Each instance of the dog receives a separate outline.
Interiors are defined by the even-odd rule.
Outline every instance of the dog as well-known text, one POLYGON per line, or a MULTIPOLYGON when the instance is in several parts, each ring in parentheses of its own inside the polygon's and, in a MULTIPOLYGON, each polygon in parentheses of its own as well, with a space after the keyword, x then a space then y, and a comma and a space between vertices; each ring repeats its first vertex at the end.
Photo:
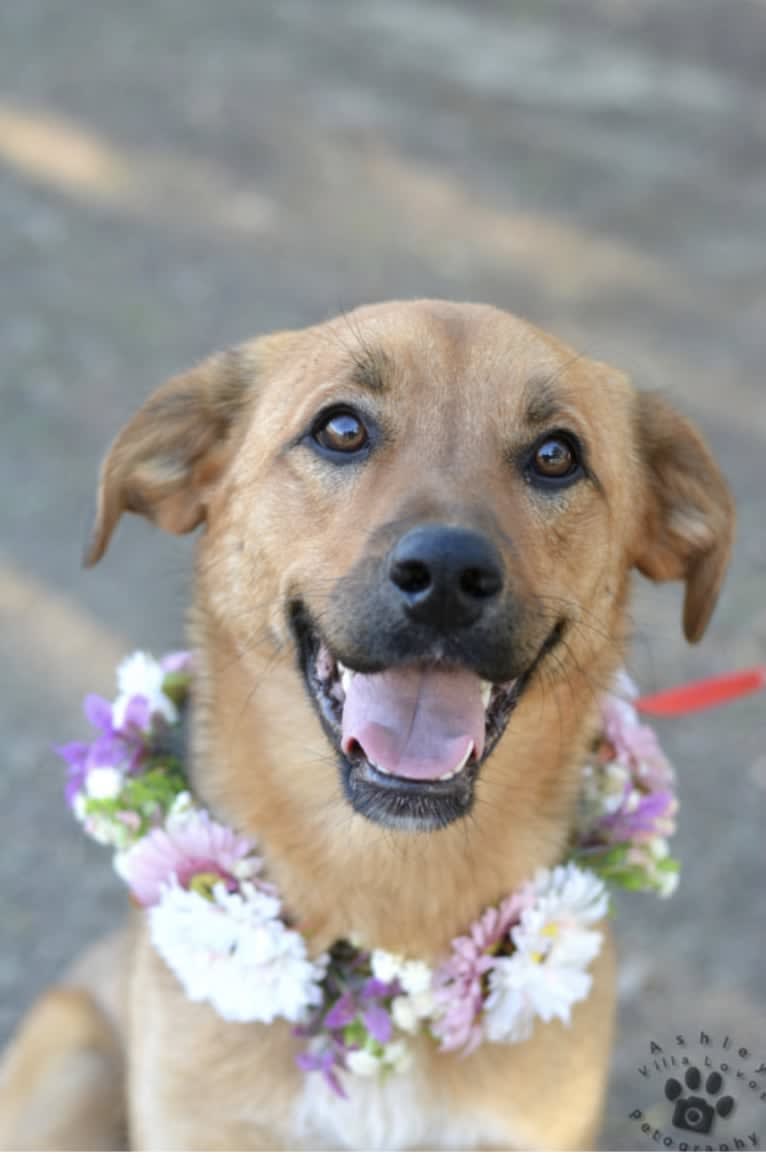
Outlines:
MULTIPOLYGON (((100 560, 123 512, 134 512, 176 535, 201 527, 190 630, 196 666, 189 755, 192 789, 214 815, 257 839, 275 883, 317 954, 342 937, 434 963, 479 912, 564 855, 578 796, 579 776, 597 726, 599 694, 610 687, 625 654, 631 573, 684 582, 683 630, 690 643, 701 639, 713 611, 730 555, 735 515, 729 489, 700 434, 659 395, 638 392, 621 372, 578 353, 522 319, 489 306, 413 300, 369 306, 315 327, 265 336, 213 357, 158 389, 121 432, 105 458, 87 564, 100 560), (495 688, 516 680, 514 702, 486 712, 487 744, 459 767, 450 725, 480 680, 495 688), (366 678, 388 730, 376 730, 363 701, 348 728, 324 693, 315 663, 320 649, 329 662, 366 678), (397 688, 412 676, 431 700, 427 725, 397 723, 397 688)), ((116 1147, 143 1149, 573 1149, 592 1146, 601 1120, 614 1017, 614 951, 607 927, 588 998, 575 1007, 570 1027, 550 1021, 518 1045, 485 1044, 465 1058, 418 1038, 413 1070, 380 1084, 352 1082, 345 1101, 295 1068, 291 1026, 225 1023, 209 1006, 191 1003, 150 943, 141 913, 122 932, 98 947, 32 1009, 7 1053, 0 1096, 0 1138, 5 1146, 50 1149, 116 1147)))

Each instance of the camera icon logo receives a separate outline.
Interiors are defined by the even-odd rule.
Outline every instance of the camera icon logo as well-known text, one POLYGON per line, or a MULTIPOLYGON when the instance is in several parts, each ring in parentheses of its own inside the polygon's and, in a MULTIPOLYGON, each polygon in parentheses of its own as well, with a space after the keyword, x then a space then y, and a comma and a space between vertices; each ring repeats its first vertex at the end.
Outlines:
MULTIPOLYGON (((677 1079, 671 1078, 665 1083, 665 1097, 675 1105, 672 1122, 675 1127, 699 1134, 709 1134, 713 1128, 717 1116, 724 1119, 731 1117, 735 1107, 735 1100, 729 1095, 722 1096, 713 1104, 703 1097, 696 1094, 702 1083, 700 1071, 695 1065, 688 1068, 684 1076, 686 1090, 690 1091, 689 1096, 681 1097, 685 1089, 677 1079)), ((704 1087, 705 1092, 715 1098, 720 1093, 723 1083, 722 1075, 717 1071, 712 1071, 708 1077, 704 1087)))

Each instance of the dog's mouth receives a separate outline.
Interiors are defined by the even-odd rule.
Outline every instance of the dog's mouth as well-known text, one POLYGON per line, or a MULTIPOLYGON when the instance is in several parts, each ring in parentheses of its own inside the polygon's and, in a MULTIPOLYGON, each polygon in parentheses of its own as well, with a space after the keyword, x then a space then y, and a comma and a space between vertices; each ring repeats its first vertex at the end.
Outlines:
POLYGON ((295 607, 292 619, 305 684, 328 738, 338 754, 344 790, 351 805, 369 819, 388 827, 430 830, 445 826, 471 811, 475 783, 481 767, 503 735, 516 706, 542 656, 559 640, 563 624, 556 624, 531 666, 517 677, 503 683, 491 683, 467 667, 432 663, 409 663, 372 673, 355 671, 332 652, 301 606, 295 607))

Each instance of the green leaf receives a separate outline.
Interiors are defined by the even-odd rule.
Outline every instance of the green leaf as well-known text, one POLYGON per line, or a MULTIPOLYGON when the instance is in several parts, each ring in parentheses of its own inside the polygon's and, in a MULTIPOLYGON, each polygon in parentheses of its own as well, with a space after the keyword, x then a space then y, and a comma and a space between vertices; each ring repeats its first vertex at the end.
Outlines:
POLYGON ((588 850, 577 850, 574 857, 580 864, 598 871, 622 864, 630 846, 628 842, 623 842, 605 850, 601 850, 592 852, 588 850))
POLYGON ((645 891, 653 888, 645 870, 638 868, 627 868, 615 871, 609 877, 610 882, 617 886, 630 891, 645 891))
POLYGON ((344 1044, 364 1047, 368 1035, 366 1030, 362 1023, 357 1020, 345 1027, 343 1031, 344 1044))

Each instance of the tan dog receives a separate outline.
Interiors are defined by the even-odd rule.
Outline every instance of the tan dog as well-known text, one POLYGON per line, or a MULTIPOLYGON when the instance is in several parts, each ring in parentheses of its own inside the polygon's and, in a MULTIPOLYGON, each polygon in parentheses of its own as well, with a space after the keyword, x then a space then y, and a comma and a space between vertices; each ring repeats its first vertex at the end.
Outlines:
MULTIPOLYGON (((117 439, 104 465, 89 564, 100 559, 123 511, 138 512, 174 534, 203 524, 191 631, 197 661, 190 770, 196 794, 222 819, 257 838, 288 909, 311 934, 312 952, 354 932, 365 943, 436 962, 479 913, 566 851, 583 759, 593 735, 598 692, 609 687, 626 648, 625 616, 633 567, 656 580, 685 580, 684 631, 690 642, 700 639, 713 610, 728 558, 735 519, 728 489, 699 434, 658 396, 637 394, 621 373, 583 357, 518 318, 485 306, 410 301, 373 306, 316 328, 266 337, 214 358, 156 391, 117 439), (467 703, 481 679, 496 686, 517 678, 516 704, 489 702, 485 753, 456 773, 449 720, 470 737, 467 703), (365 674, 396 740, 386 748, 363 696, 347 697, 342 719, 325 697, 316 661, 320 647, 328 660, 365 674), (405 679, 417 679, 434 703, 428 726, 396 735, 397 696, 405 679)), ((126 1061, 130 1145, 145 1149, 378 1148, 573 1148, 591 1145, 599 1125, 610 1049, 614 995, 611 945, 595 962, 592 995, 575 1009, 571 1028, 544 1024, 521 1046, 487 1045, 465 1059, 421 1041, 412 1073, 377 1084, 352 1081, 347 1103, 297 1071, 289 1025, 230 1025, 206 1006, 190 1004, 152 949, 138 917, 134 929, 79 970, 82 982, 52 992, 32 1011, 6 1061, 0 1132, 6 1145, 110 1145, 121 1086, 119 1036, 126 1061)))

